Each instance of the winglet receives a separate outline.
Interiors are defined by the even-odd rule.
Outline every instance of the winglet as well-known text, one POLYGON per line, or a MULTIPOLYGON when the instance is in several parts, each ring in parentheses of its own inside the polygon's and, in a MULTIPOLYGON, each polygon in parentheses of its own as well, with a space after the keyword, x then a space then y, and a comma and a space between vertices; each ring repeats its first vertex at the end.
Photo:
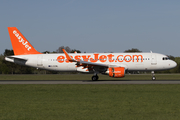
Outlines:
POLYGON ((13 49, 15 55, 21 55, 36 54, 43 54, 39 52, 29 43, 29 42, 16 27, 8 27, 8 29, 12 45, 13 49))
POLYGON ((62 49, 68 61, 72 62, 76 62, 73 58, 72 59, 70 55, 69 57, 69 55, 66 51, 65 49, 62 49))

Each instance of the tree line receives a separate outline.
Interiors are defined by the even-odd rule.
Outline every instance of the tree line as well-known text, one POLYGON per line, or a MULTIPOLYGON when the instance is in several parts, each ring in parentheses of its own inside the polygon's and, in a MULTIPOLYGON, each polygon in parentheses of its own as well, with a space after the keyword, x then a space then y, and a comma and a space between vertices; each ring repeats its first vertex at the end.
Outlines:
MULTIPOLYGON (((62 72, 53 71, 43 70, 42 70, 30 67, 19 65, 14 63, 8 62, 3 59, 7 56, 15 55, 14 54, 13 50, 6 49, 3 54, 4 55, 0 55, 0 74, 58 74, 62 72)), ((175 61, 177 64, 176 68, 168 70, 155 72, 158 73, 180 73, 180 57, 176 57, 169 55, 169 58, 175 61)), ((56 53, 63 53, 62 48, 66 50, 67 52, 71 53, 78 52, 76 53, 81 53, 81 51, 80 50, 72 49, 70 49, 67 45, 66 47, 62 46, 60 47, 55 51, 52 52, 46 51, 42 53, 49 53, 47 54, 56 53)), ((141 52, 141 51, 135 48, 133 48, 131 49, 123 51, 127 53, 130 52, 141 52)))

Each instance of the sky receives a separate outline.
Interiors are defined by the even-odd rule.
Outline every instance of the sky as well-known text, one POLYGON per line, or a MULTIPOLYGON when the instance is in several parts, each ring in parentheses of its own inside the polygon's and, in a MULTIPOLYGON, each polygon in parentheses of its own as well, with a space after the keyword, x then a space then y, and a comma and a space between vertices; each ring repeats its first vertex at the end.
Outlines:
POLYGON ((129 49, 136 48, 144 52, 150 52, 150 51, 167 55, 172 55, 176 57, 180 57, 180 7, 180 0, 0 0, 0 42, 1 40, 0 49, 0 54, 4 53, 5 49, 12 49, 12 48, 7 27, 17 27, 20 31, 39 52, 50 51, 50 52, 55 51, 61 46, 68 46, 72 49, 76 49, 82 52, 92 53, 95 52, 123 52, 129 49))

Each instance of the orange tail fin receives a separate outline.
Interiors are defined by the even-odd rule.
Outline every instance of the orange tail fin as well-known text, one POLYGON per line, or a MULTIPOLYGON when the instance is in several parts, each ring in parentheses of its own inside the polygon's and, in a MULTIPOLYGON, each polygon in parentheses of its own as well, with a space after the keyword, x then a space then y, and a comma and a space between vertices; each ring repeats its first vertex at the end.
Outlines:
POLYGON ((21 33, 16 27, 8 27, 8 29, 12 45, 14 51, 14 55, 21 55, 36 54, 43 54, 39 52, 28 42, 28 41, 21 33))

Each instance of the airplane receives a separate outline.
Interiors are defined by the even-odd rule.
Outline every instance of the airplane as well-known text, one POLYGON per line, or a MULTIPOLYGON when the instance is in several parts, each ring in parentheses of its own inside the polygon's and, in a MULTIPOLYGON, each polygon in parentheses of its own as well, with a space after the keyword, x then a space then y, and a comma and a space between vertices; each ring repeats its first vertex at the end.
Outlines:
POLYGON ((21 33, 16 27, 8 27, 10 38, 14 52, 14 55, 5 57, 5 60, 10 62, 15 63, 22 65, 33 67, 40 69, 59 71, 76 71, 86 73, 91 73, 93 74, 92 79, 92 81, 95 81, 99 79, 98 74, 102 74, 109 75, 109 77, 120 78, 125 77, 125 72, 128 71, 151 71, 152 75, 152 80, 156 79, 154 72, 155 71, 171 69, 177 66, 177 63, 172 60, 171 60, 165 55, 157 53, 151 53, 153 52, 147 53, 67 53, 65 49, 63 49, 63 53, 49 54, 41 54, 43 53, 37 51, 21 33))

